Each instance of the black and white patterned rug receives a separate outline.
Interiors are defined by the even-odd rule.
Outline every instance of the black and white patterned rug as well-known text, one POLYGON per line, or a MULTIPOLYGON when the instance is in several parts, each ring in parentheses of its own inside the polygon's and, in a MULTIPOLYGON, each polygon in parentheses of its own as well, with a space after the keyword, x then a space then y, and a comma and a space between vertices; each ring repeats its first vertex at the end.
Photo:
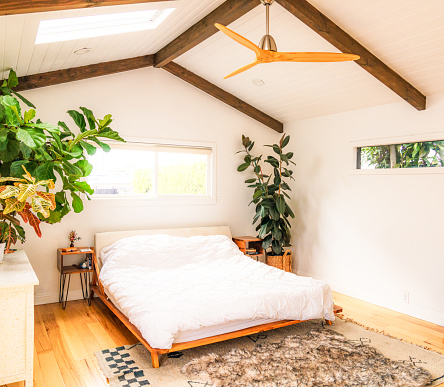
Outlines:
MULTIPOLYGON (((326 326, 319 320, 306 322, 254 335, 160 356, 160 368, 153 370, 149 353, 142 344, 128 345, 95 353, 102 371, 112 387, 134 387, 138 386, 173 387, 253 386, 318 386, 320 381, 304 379, 304 384, 300 384, 294 370, 302 370, 301 363, 296 364, 294 360, 300 361, 304 356, 292 354, 284 348, 282 356, 289 359, 283 364, 277 360, 276 374, 245 379, 242 373, 251 361, 262 365, 253 369, 262 373, 273 371, 273 366, 263 368, 264 361, 253 358, 266 348, 282 347, 282 342, 289 342, 288 337, 313 338, 313 333, 317 332, 325 339, 330 336, 341 339, 345 352, 360 347, 370 358, 364 361, 365 364, 378 363, 390 364, 393 369, 403 369, 406 378, 403 382, 398 376, 383 379, 374 386, 419 386, 424 385, 437 386, 444 382, 444 355, 373 332, 352 323, 337 319, 332 327, 326 326), (238 371, 239 377, 218 377, 226 371, 228 376, 238 371), (233 361, 232 353, 235 360, 239 359, 245 362, 242 366, 233 361), (278 370, 286 368, 287 376, 278 370), (412 384, 412 380, 417 380, 417 384, 412 384), (372 353, 379 353, 374 355, 372 360, 372 353)), ((332 367, 331 384, 323 382, 322 386, 345 386, 358 384, 348 384, 347 380, 355 380, 351 374, 350 378, 342 376, 339 384, 337 367, 332 367)), ((319 376, 312 366, 317 361, 307 362, 312 375, 319 376)), ((359 369, 349 367, 347 372, 363 372, 362 362, 359 369)), ((321 370, 325 373, 326 381, 330 378, 325 366, 321 370)), ((332 351, 331 358, 338 356, 338 352, 332 351)), ((373 378, 370 371, 366 377, 373 378)), ((381 375, 386 371, 379 370, 381 375)), ((373 382, 378 380, 375 375, 373 382)))

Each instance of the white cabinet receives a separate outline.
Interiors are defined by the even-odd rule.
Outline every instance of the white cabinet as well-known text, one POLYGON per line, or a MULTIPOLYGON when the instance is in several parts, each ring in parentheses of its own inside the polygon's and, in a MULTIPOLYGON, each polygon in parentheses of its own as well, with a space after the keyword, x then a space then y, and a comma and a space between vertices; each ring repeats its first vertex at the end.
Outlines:
POLYGON ((38 280, 23 249, 13 253, 5 255, 4 260, 0 267, 0 385, 24 380, 26 387, 33 386, 33 360, 34 338, 34 286, 38 284, 38 280))

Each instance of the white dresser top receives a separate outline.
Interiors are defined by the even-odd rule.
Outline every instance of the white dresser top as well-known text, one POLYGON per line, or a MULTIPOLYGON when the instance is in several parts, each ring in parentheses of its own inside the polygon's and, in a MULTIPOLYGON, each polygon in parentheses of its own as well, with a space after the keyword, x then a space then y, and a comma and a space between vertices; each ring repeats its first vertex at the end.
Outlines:
POLYGON ((17 250, 16 252, 4 255, 3 263, 0 264, 0 287, 9 287, 27 285, 38 285, 39 283, 38 279, 30 263, 24 250, 17 250))

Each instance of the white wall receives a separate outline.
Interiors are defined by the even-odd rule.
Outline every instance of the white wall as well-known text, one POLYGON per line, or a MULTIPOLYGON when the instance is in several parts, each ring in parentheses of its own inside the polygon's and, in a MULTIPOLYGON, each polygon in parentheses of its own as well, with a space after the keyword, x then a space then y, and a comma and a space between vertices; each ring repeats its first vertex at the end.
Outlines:
POLYGON ((405 102, 301 121, 286 125, 286 131, 293 136, 290 146, 295 153, 295 166, 296 181, 293 185, 297 220, 293 233, 297 272, 329 281, 334 290, 430 321, 444 325, 444 264, 443 231, 444 207, 443 202, 444 174, 370 175, 351 174, 352 141, 426 133, 444 131, 444 95, 428 97, 428 107, 426 111, 418 112, 405 102), (409 303, 402 302, 403 291, 409 291, 409 303))
MULTIPOLYGON (((233 235, 244 235, 254 232, 251 223, 254 209, 247 207, 251 194, 244 185, 245 175, 235 171, 242 158, 234 153, 241 148, 241 134, 249 135, 260 144, 273 142, 280 136, 270 129, 160 69, 150 68, 29 91, 22 93, 37 106, 38 117, 45 122, 70 121, 67 110, 85 106, 93 110, 98 118, 110 112, 114 120, 112 127, 123 136, 213 142, 217 144, 217 204, 209 205, 144 206, 140 208, 126 205, 107 206, 93 201, 86 203, 84 212, 77 214, 71 213, 56 225, 41 224, 43 238, 36 237, 32 229, 26 224, 27 240, 24 247, 41 284, 36 288, 36 303, 54 302, 58 301, 58 272, 56 268, 56 248, 68 246, 67 236, 69 231, 75 229, 81 238, 77 245, 92 245, 94 232, 120 230, 225 225, 230 225, 233 235)), ((80 283, 77 275, 72 279, 70 291, 72 298, 80 298, 80 283)))

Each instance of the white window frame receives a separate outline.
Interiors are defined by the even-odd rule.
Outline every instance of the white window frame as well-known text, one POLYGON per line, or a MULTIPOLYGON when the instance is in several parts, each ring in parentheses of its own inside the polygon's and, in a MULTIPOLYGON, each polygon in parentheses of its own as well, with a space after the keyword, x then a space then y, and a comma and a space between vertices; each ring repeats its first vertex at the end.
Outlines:
POLYGON ((351 175, 411 175, 444 174, 444 167, 431 167, 427 168, 425 167, 419 168, 393 168, 371 169, 357 169, 357 148, 406 143, 424 142, 431 141, 439 141, 444 140, 444 131, 436 132, 390 137, 378 138, 354 141, 351 141, 352 148, 351 161, 351 175))
POLYGON ((131 145, 150 146, 183 147, 184 149, 197 148, 210 149, 212 153, 208 156, 207 169, 207 195, 203 196, 197 195, 157 195, 158 163, 158 154, 156 151, 154 181, 155 195, 146 197, 134 196, 111 197, 110 195, 92 195, 91 198, 94 204, 109 206, 114 204, 122 206, 169 205, 195 205, 216 204, 217 200, 217 194, 216 175, 217 171, 216 164, 217 156, 216 143, 177 140, 155 139, 139 137, 129 137, 125 136, 126 143, 109 140, 100 140, 110 146, 112 151, 113 146, 121 148, 127 144, 131 145))

